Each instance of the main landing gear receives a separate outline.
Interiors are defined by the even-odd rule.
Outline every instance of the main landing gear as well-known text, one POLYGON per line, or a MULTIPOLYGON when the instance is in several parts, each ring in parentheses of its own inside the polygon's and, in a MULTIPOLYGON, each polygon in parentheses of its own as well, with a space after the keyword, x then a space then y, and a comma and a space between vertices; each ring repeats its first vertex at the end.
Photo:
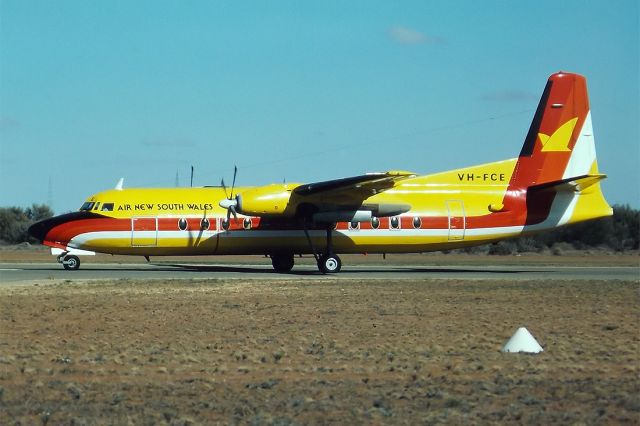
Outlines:
MULTIPOLYGON (((335 254, 324 254, 317 257, 316 260, 318 268, 323 274, 336 273, 340 271, 342 263, 340 257, 335 254)), ((272 254, 271 257, 273 269, 278 273, 287 273, 291 271, 294 265, 294 254, 272 254)))
POLYGON ((323 274, 333 273, 337 273, 340 271, 342 264, 341 260, 338 255, 334 253, 332 239, 333 223, 326 228, 326 237, 327 241, 326 250, 322 255, 318 255, 305 225, 305 234, 316 260, 318 268, 323 274))
POLYGON ((286 273, 290 272, 294 265, 294 256, 291 252, 290 254, 275 254, 271 255, 272 263, 274 270, 278 273, 286 273))
POLYGON ((317 261, 318 267, 321 272, 325 274, 332 273, 338 273, 341 268, 341 259, 335 254, 322 254, 317 261))
POLYGON ((69 255, 66 253, 61 253, 57 258, 58 263, 61 263, 66 270, 78 270, 80 266, 80 260, 78 256, 74 255, 69 255))
MULTIPOLYGON (((325 253, 319 254, 314 246, 305 223, 304 231, 320 272, 324 274, 337 273, 341 270, 342 263, 340 257, 333 252, 332 235, 333 225, 326 228, 327 244, 325 253)), ((287 273, 291 271, 294 265, 294 257, 293 253, 278 253, 271 255, 272 263, 274 270, 279 273, 287 273)))

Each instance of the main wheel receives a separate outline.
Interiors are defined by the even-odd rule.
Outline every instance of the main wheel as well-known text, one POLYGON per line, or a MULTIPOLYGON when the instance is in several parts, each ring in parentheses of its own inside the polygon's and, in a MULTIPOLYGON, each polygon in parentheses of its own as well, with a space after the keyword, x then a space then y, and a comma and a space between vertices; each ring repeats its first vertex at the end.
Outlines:
POLYGON ((67 255, 69 256, 65 256, 62 263, 64 268, 67 270, 78 270, 80 266, 80 260, 77 256, 73 255, 67 255))
POLYGON ((290 272, 294 265, 294 254, 275 254, 271 255, 272 263, 274 270, 279 273, 286 273, 290 272))
POLYGON ((341 259, 337 255, 333 254, 326 254, 321 256, 318 262, 318 267, 320 271, 324 274, 331 273, 338 273, 341 268, 341 259))

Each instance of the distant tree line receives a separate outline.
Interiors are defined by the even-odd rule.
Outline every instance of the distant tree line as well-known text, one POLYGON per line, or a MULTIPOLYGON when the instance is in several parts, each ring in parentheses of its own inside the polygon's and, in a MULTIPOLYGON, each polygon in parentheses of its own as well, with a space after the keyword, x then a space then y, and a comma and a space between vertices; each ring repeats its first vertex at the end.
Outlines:
MULTIPOLYGON (((559 251, 562 247, 580 250, 597 248, 617 251, 638 250, 640 243, 640 210, 634 209, 627 205, 613 205, 614 213, 612 217, 578 224, 535 235, 462 250, 466 252, 496 254, 511 254, 521 252, 542 252, 546 250, 559 251)), ((15 207, 0 207, 0 244, 6 245, 17 244, 25 242, 35 242, 27 233, 28 227, 33 223, 52 216, 53 212, 47 205, 39 204, 34 204, 30 207, 25 208, 15 207)))
POLYGON ((634 209, 627 205, 613 205, 614 213, 612 217, 595 220, 564 227, 530 236, 521 237, 492 244, 461 250, 466 252, 477 253, 485 252, 489 254, 503 255, 528 252, 541 252, 550 251, 554 254, 561 254, 562 250, 572 249, 577 250, 602 249, 620 252, 630 250, 638 250, 640 243, 640 210, 634 209))
POLYGON ((34 204, 30 207, 25 208, 17 207, 0 207, 0 244, 6 245, 11 244, 17 244, 27 242, 31 243, 35 242, 28 234, 27 230, 30 225, 36 222, 47 218, 53 216, 53 212, 47 205, 41 204, 34 204))

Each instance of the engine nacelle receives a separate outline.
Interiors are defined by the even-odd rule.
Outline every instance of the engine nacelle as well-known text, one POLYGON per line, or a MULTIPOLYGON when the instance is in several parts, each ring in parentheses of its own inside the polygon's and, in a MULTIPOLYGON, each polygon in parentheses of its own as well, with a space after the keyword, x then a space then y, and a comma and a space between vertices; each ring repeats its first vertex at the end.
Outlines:
POLYGON ((243 215, 252 216, 263 216, 267 215, 288 216, 292 216, 296 213, 291 208, 287 210, 291 196, 292 186, 285 184, 272 184, 269 185, 247 190, 242 193, 237 195, 237 211, 243 215))
POLYGON ((316 222, 332 223, 337 222, 367 222, 371 220, 372 216, 372 212, 367 210, 357 210, 355 211, 332 211, 315 213, 313 216, 313 220, 316 222))

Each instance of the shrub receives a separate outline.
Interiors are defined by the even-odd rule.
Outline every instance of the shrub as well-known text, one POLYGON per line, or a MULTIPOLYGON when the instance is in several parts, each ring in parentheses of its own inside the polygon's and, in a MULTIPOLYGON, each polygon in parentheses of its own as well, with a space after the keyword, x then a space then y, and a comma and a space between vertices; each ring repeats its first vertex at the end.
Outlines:
POLYGON ((17 244, 25 242, 35 242, 28 234, 27 230, 30 225, 40 220, 53 216, 53 212, 48 206, 44 205, 33 204, 32 206, 25 209, 18 207, 6 207, 0 208, 0 242, 7 244, 17 244))

